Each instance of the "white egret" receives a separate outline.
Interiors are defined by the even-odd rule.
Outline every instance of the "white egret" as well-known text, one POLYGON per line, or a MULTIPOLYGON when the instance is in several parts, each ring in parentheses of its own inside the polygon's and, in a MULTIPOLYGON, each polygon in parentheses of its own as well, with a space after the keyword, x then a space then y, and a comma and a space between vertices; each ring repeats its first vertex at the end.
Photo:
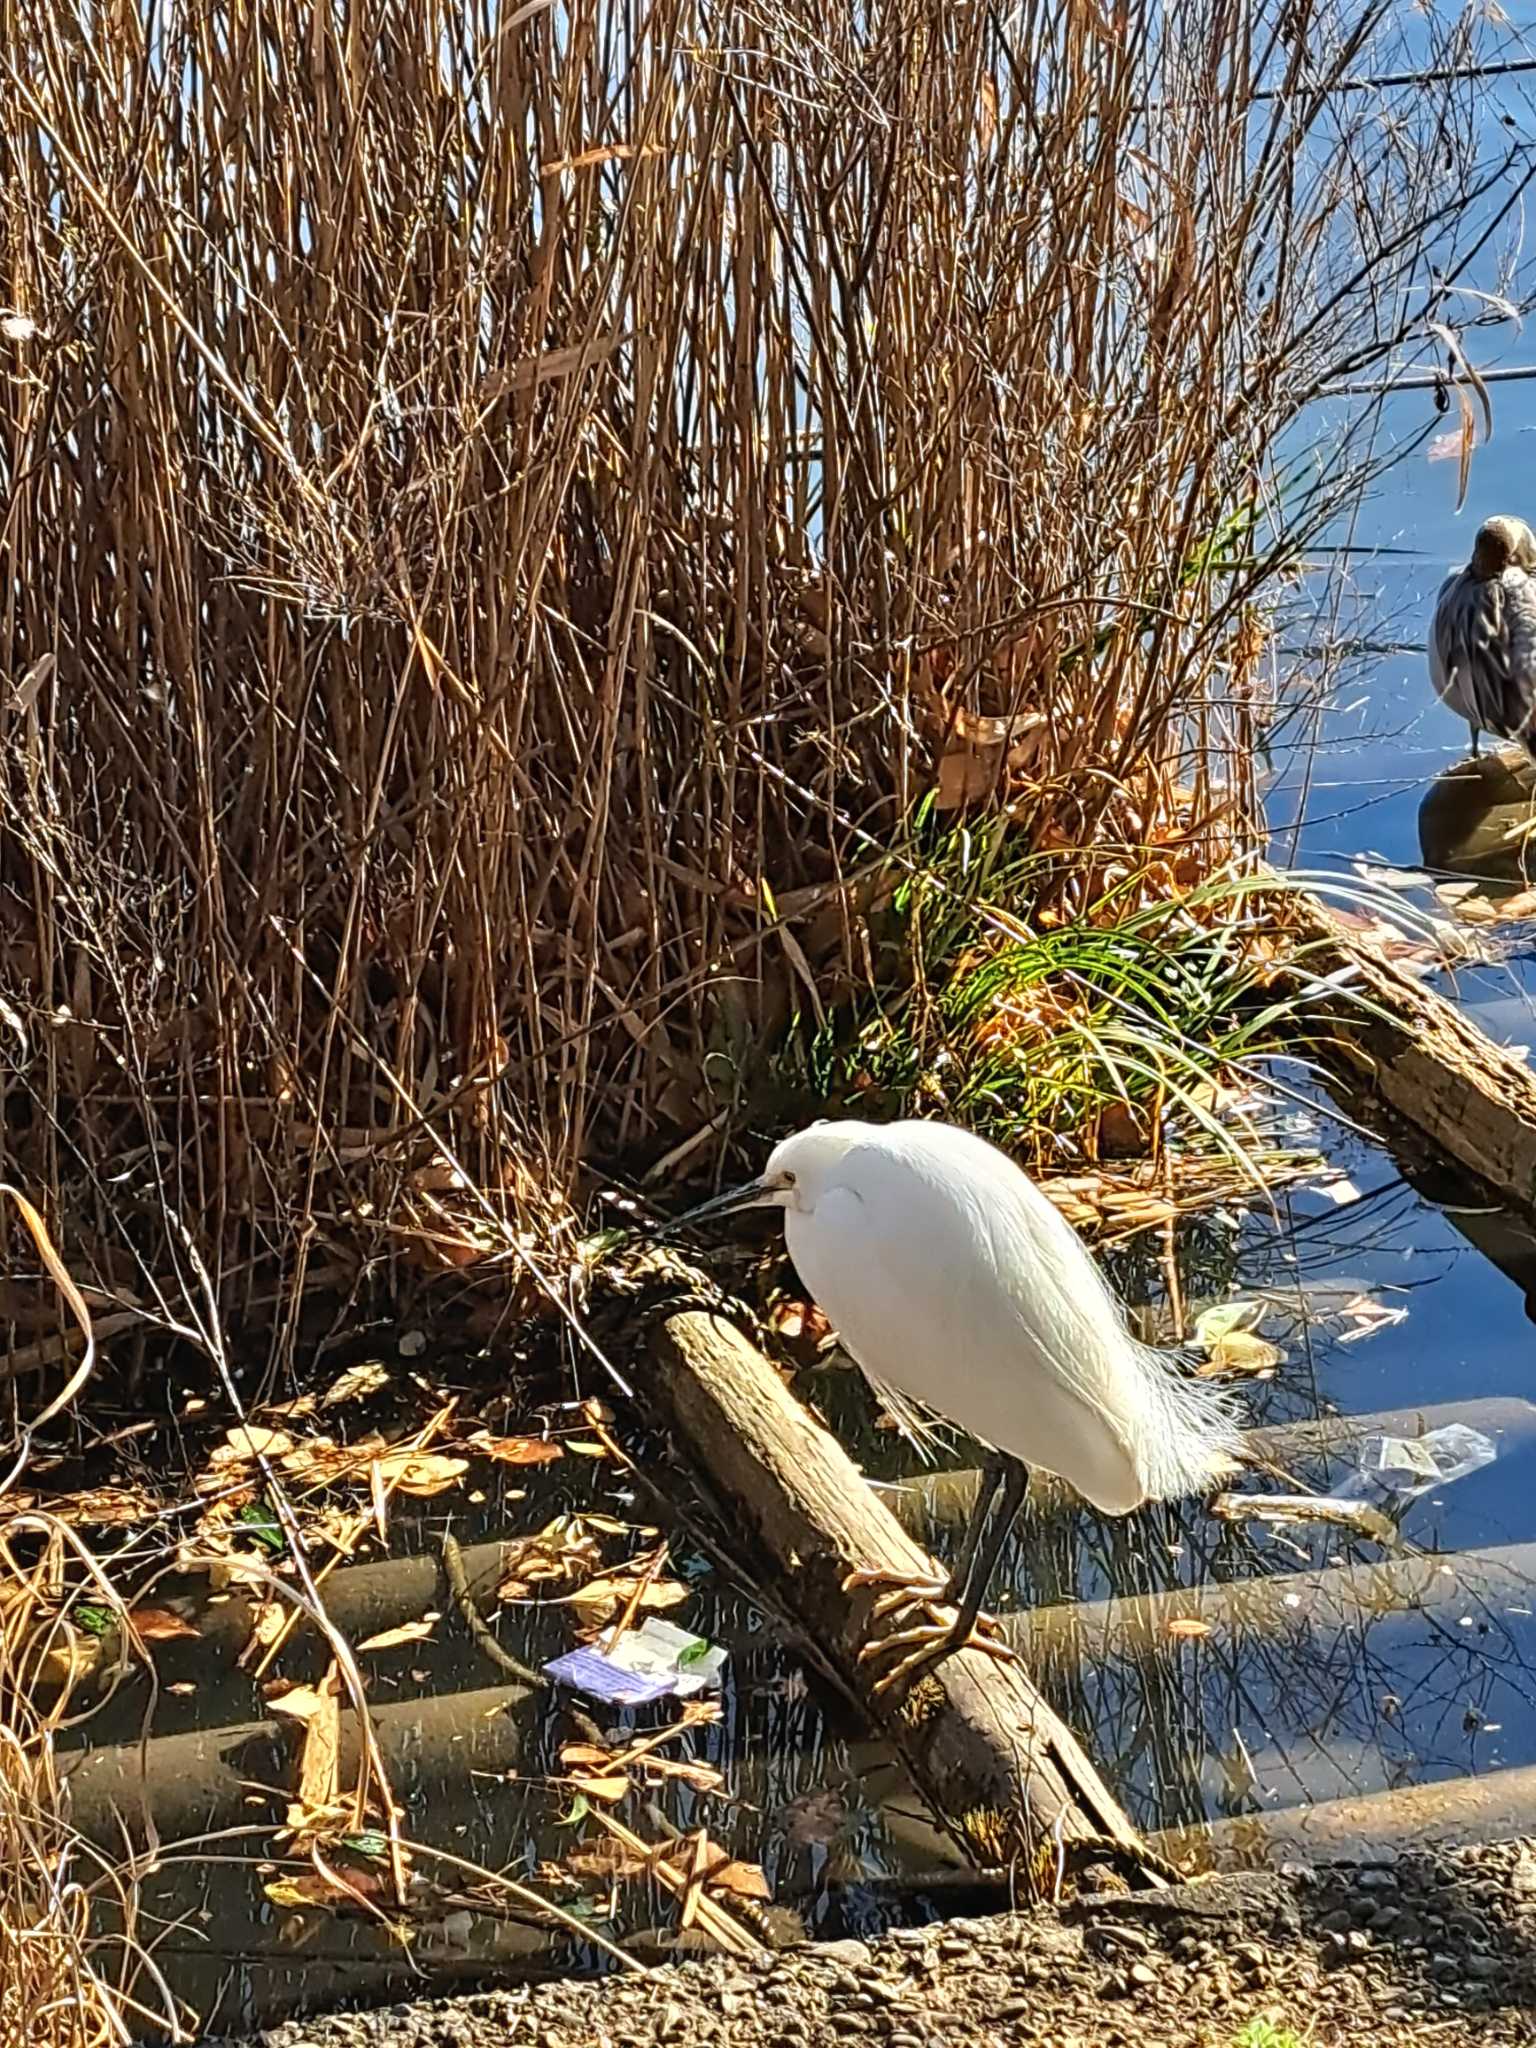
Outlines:
POLYGON ((1469 724, 1474 756, 1481 731, 1518 743, 1535 755, 1531 729, 1536 709, 1536 536, 1522 519, 1495 515, 1478 528, 1469 564, 1444 580, 1437 598, 1427 650, 1432 683, 1442 702, 1469 724))
MULTIPOLYGON (((966 1642, 1000 1654, 1000 1646, 974 1634, 985 1592, 1034 1466, 1061 1477, 1106 1515, 1123 1516, 1143 1503, 1201 1492, 1233 1472, 1239 1435, 1227 1397, 1206 1382, 1183 1377, 1170 1357, 1133 1339, 1122 1308, 1085 1246, 1047 1197, 1007 1155, 973 1133, 943 1123, 828 1121, 778 1143, 760 1177, 687 1213, 684 1224, 764 1205, 783 1209, 787 1246, 803 1281, 866 1376, 962 1427, 990 1449, 976 1510, 949 1581, 900 1582, 902 1589, 876 1606, 877 1619, 905 1607, 924 1611, 927 1620, 870 1648, 917 1647, 883 1683, 966 1642)), ((850 1584, 895 1583, 886 1574, 860 1574, 850 1584)))

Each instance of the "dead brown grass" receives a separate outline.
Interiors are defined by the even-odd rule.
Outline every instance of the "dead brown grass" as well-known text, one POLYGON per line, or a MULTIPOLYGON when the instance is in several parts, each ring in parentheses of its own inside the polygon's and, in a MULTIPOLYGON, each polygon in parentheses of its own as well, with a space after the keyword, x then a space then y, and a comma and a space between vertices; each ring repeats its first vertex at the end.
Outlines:
POLYGON ((89 1639, 70 1613, 76 1600, 94 1600, 105 1614, 122 1611, 108 1579, 75 1533, 41 1515, 13 1520, 0 1547, 0 2040, 41 2048, 94 2048, 127 2043, 147 2029, 169 2039, 189 2039, 172 1996, 140 1941, 133 1879, 73 1832, 55 1752, 55 1737, 75 1709, 78 1679, 98 1664, 89 1639))
POLYGON ((1301 491, 1276 497, 1275 439, 1310 394, 1418 342, 1525 159, 1475 160, 1474 84, 1403 96, 1393 115, 1328 85, 1382 52, 1384 8, 1259 0, 970 7, 943 0, 824 5, 376 0, 167 10, 0 3, 0 372, 0 1017, 10 1172, 49 1197, 101 1310, 190 1321, 367 1261, 537 1257, 581 1160, 666 1152, 752 1096, 763 1055, 792 1009, 829 1003, 867 972, 861 882, 927 796, 1001 817, 1027 846, 1170 842, 1196 873, 1248 843, 1274 577, 1357 477, 1366 443, 1332 429, 1301 491))

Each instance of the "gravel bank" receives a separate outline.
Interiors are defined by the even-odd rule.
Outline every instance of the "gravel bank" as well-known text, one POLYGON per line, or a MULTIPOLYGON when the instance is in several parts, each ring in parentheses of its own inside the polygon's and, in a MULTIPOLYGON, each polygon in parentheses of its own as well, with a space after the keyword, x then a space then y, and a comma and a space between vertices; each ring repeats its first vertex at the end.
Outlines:
POLYGON ((555 1983, 287 2023, 258 2037, 266 2048, 698 2048, 710 2043, 769 2048, 978 2048, 1037 2042, 1055 2048, 1232 2048, 1246 2023, 1265 2015, 1309 2048, 1335 2043, 1536 2044, 1536 1842, 1515 1842, 1382 1864, 1216 1879, 1161 1894, 1083 1899, 1065 1908, 898 1930, 878 1942, 842 1941, 793 1949, 753 1967, 705 1956, 664 1965, 645 1977, 555 1983))

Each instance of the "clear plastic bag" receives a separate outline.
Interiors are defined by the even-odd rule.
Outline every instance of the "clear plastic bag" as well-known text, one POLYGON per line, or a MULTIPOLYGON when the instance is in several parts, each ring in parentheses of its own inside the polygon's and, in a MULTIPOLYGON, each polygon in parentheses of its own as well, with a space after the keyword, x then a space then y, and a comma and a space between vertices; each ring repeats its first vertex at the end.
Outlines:
POLYGON ((1377 1489, 1405 1500, 1448 1485, 1496 1460, 1498 1447, 1487 1435, 1462 1423, 1450 1423, 1413 1438, 1374 1434, 1362 1440, 1355 1452, 1357 1471, 1354 1482, 1344 1490, 1352 1494, 1377 1489))

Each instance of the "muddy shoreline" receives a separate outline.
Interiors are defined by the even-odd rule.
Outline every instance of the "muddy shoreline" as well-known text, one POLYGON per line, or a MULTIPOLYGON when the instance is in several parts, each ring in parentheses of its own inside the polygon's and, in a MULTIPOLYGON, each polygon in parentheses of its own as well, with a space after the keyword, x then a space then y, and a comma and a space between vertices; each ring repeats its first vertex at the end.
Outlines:
POLYGON ((879 1940, 811 1943, 750 1964, 701 1955, 655 1967, 649 1975, 567 1980, 286 2022, 240 2042, 238 2048, 622 2048, 696 2048, 723 2042, 757 2048, 842 2048, 851 2038, 888 2048, 990 2048, 1022 2042, 1070 2048, 1235 2048, 1246 2026, 1265 2019, 1309 2048, 1336 2043, 1536 2044, 1536 1838, 1367 1864, 1334 1864, 1212 1879, 1162 1893, 1105 1895, 1047 1909, 896 1930, 879 1940))

